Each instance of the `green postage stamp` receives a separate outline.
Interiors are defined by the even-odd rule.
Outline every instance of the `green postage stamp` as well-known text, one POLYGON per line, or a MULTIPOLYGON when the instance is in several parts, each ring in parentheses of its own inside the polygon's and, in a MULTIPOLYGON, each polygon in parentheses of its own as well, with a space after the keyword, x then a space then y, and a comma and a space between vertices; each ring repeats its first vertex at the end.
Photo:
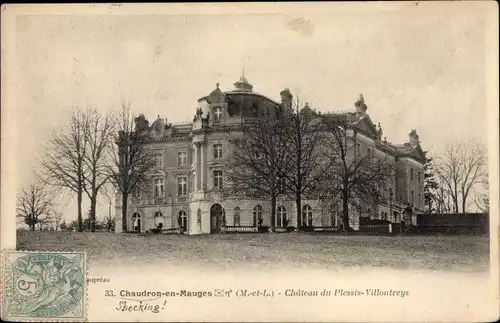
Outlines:
POLYGON ((17 321, 86 321, 87 289, 86 280, 86 254, 82 252, 48 252, 14 251, 5 250, 2 256, 2 320, 17 321))

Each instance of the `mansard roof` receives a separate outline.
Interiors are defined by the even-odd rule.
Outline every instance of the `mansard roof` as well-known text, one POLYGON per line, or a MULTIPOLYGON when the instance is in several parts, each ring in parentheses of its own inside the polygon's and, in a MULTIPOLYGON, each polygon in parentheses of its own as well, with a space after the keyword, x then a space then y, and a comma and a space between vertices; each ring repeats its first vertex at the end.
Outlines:
POLYGON ((422 163, 425 163, 425 156, 421 147, 420 144, 414 145, 409 144, 411 143, 406 143, 404 144, 393 145, 396 149, 397 154, 401 157, 408 157, 422 163))
POLYGON ((365 115, 358 120, 354 122, 354 126, 355 126, 357 130, 364 134, 373 139, 378 139, 378 133, 376 128, 371 119, 368 115, 365 115))

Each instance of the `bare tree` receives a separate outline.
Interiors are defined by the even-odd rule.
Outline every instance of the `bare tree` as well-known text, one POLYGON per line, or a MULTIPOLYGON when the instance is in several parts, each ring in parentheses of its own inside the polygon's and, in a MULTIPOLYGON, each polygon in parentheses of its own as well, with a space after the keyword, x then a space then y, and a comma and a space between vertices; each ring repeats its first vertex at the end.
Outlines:
POLYGON ((150 123, 141 115, 135 118, 130 109, 130 104, 127 105, 123 104, 121 112, 116 119, 115 143, 118 149, 115 149, 110 167, 108 167, 111 180, 117 190, 121 195, 122 217, 122 228, 125 232, 127 228, 127 206, 129 194, 137 189, 141 189, 141 185, 147 178, 148 173, 154 166, 154 160, 151 152, 148 148, 149 139, 147 130, 150 123))
POLYGON ((443 184, 451 198, 453 207, 453 212, 458 213, 460 206, 463 213, 466 212, 471 191, 476 185, 482 181, 486 173, 484 169, 486 160, 484 148, 474 140, 466 142, 451 142, 446 145, 444 154, 439 160, 436 169, 439 179, 443 184))
POLYGON ((62 213, 58 211, 54 211, 50 217, 49 216, 50 227, 54 228, 55 231, 57 231, 60 227, 62 221, 63 215, 62 213))
POLYGON ((476 207, 479 211, 484 213, 488 213, 490 208, 489 193, 489 182, 487 177, 486 176, 482 182, 481 181, 482 187, 480 188, 475 190, 474 193, 474 202, 476 206, 476 207))
POLYGON ((351 122, 344 115, 322 115, 323 125, 326 134, 323 147, 323 162, 327 162, 328 168, 324 173, 321 191, 322 199, 333 199, 340 198, 342 202, 342 214, 344 230, 350 230, 349 219, 349 205, 360 209, 364 203, 377 203, 382 199, 381 188, 394 178, 395 171, 394 160, 389 157, 378 157, 371 154, 362 154, 357 147, 357 133, 351 122))
POLYGON ((102 194, 105 198, 105 199, 108 204, 108 215, 104 217, 103 223, 108 232, 111 232, 115 225, 115 219, 112 213, 112 206, 115 194, 113 185, 105 185, 102 190, 102 194))
POLYGON ((435 191, 433 198, 436 213, 450 213, 453 209, 452 204, 452 200, 451 195, 450 195, 448 190, 442 185, 438 184, 438 185, 435 191))
POLYGON ((43 184, 38 183, 32 184, 23 190, 18 199, 17 208, 17 215, 24 223, 28 225, 31 231, 35 231, 35 225, 39 225, 49 218, 53 212, 53 204, 54 196, 52 192, 48 191, 46 187, 43 184))
POLYGON ((95 232, 96 210, 98 195, 103 186, 107 183, 110 177, 108 165, 111 152, 112 154, 114 134, 114 119, 111 114, 102 115, 95 109, 87 109, 84 116, 86 126, 84 129, 84 134, 87 145, 86 152, 83 159, 86 170, 84 173, 84 190, 90 200, 90 211, 89 215, 91 232, 95 232))
POLYGON ((275 230, 275 221, 277 198, 283 188, 280 182, 285 176, 287 164, 286 160, 288 149, 286 141, 284 122, 281 111, 277 109, 275 112, 260 112, 259 117, 246 120, 241 138, 234 139, 230 155, 226 160, 225 173, 228 184, 224 186, 226 191, 235 196, 266 197, 271 198, 271 230, 275 230))
POLYGON ((67 129, 62 129, 55 131, 53 137, 45 148, 46 154, 43 158, 41 164, 41 174, 38 175, 44 182, 50 185, 69 189, 77 195, 78 215, 78 231, 83 231, 82 202, 85 185, 86 171, 85 159, 87 154, 88 145, 86 133, 88 128, 87 119, 83 110, 78 107, 71 113, 67 129))
POLYGON ((298 97, 292 105, 293 110, 288 112, 286 115, 285 140, 289 143, 288 165, 289 171, 285 172, 286 184, 287 189, 293 193, 295 198, 297 213, 297 225, 300 229, 304 224, 302 216, 302 201, 303 195, 311 192, 317 185, 322 178, 323 171, 326 165, 321 162, 320 153, 321 155, 320 146, 322 143, 322 133, 318 127, 321 120, 317 113, 310 108, 307 103, 304 106, 298 97))

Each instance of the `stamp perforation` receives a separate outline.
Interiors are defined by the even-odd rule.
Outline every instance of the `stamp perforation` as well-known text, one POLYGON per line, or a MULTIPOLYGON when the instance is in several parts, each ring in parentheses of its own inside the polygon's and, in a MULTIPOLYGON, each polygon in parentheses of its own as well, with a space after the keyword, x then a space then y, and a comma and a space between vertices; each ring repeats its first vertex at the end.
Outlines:
MULTIPOLYGON (((88 298, 87 279, 89 275, 87 253, 84 251, 62 251, 40 250, 19 250, 7 249, 1 251, 1 255, 2 265, 0 269, 0 302, 2 305, 2 319, 14 321, 33 322, 86 322, 88 318, 88 298), (6 286, 6 276, 10 266, 17 262, 18 260, 31 255, 75 255, 71 258, 64 257, 68 262, 78 256, 82 256, 81 262, 81 266, 76 266, 81 273, 83 281, 82 284, 83 289, 81 297, 77 302, 77 306, 81 308, 81 316, 72 316, 66 315, 74 309, 70 309, 60 315, 52 316, 39 316, 41 317, 19 315, 13 316, 9 316, 7 304, 6 286), (20 257, 10 264, 8 262, 8 254, 18 254, 20 257)), ((52 264, 48 265, 50 269, 56 268, 57 272, 55 277, 60 277, 60 271, 63 265, 59 264, 58 267, 52 264)), ((72 286, 70 282, 67 280, 66 282, 72 286)), ((56 287, 57 292, 61 293, 56 287)), ((43 276, 43 272, 39 275, 43 276)), ((46 259, 51 258, 46 256, 46 259)))

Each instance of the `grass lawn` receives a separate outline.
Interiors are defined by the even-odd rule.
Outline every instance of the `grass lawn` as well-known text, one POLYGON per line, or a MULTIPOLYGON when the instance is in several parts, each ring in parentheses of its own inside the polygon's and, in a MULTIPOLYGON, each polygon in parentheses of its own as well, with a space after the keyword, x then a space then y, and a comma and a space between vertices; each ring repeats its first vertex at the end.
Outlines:
POLYGON ((481 272, 489 269, 489 238, 482 236, 349 236, 299 233, 267 234, 236 234, 193 236, 171 235, 153 235, 148 237, 130 234, 61 232, 40 232, 18 231, 17 238, 18 250, 87 251, 90 263, 98 263, 102 265, 151 264, 164 264, 203 267, 224 267, 228 268, 244 266, 257 268, 278 267, 339 269, 353 267, 386 267, 396 269, 421 269, 472 272, 481 272))

